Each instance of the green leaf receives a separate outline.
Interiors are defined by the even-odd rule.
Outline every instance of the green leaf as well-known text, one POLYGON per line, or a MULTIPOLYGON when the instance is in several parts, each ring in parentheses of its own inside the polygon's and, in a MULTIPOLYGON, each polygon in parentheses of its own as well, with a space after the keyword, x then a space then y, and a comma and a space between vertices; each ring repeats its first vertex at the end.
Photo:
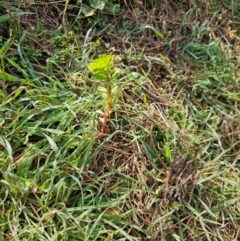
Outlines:
POLYGON ((43 133, 43 134, 47 139, 53 151, 54 149, 54 151, 58 150, 57 144, 55 142, 51 137, 43 133))
POLYGON ((113 96, 114 96, 118 93, 119 89, 118 86, 114 86, 111 91, 113 96))
POLYGON ((0 136, 0 145, 4 147, 7 151, 8 154, 11 159, 12 159, 12 154, 13 154, 11 145, 8 141, 4 136, 0 136))
POLYGON ((100 86, 96 89, 100 92, 104 92, 107 93, 107 89, 104 87, 100 86))
POLYGON ((143 28, 144 30, 148 28, 153 30, 153 31, 156 35, 162 39, 164 38, 163 34, 160 32, 155 28, 150 25, 147 25, 143 26, 143 28))
POLYGON ((110 55, 102 55, 100 56, 96 59, 94 60, 90 63, 88 65, 89 70, 94 73, 100 72, 104 72, 103 73, 108 70, 109 70, 109 68, 111 64, 112 60, 112 56, 110 55))
POLYGON ((103 10, 105 6, 105 2, 101 0, 93 0, 91 4, 91 7, 95 9, 103 10))
MULTIPOLYGON (((0 17, 0 23, 2 23, 8 21, 12 16, 10 14, 6 14, 1 16, 0 17)), ((23 15, 34 14, 36 13, 24 12, 16 12, 18 13, 14 13, 14 17, 19 17, 23 15)))
POLYGON ((112 61, 112 56, 110 55, 101 55, 96 59, 92 61, 92 62, 88 64, 88 69, 92 72, 92 76, 96 79, 104 81, 108 81, 110 72, 110 68, 112 61))
POLYGON ((103 99, 106 100, 108 97, 108 91, 105 87, 99 86, 97 89, 100 93, 103 99))
POLYGON ((113 78, 117 78, 120 77, 121 71, 121 69, 119 68, 114 68, 114 70, 112 76, 113 78))
POLYGON ((94 79, 101 80, 106 82, 108 79, 108 75, 107 74, 102 72, 103 71, 96 71, 94 72, 93 72, 92 76, 94 79))
POLYGON ((119 12, 120 10, 120 5, 119 4, 115 4, 110 2, 107 2, 105 8, 106 10, 114 14, 119 12))

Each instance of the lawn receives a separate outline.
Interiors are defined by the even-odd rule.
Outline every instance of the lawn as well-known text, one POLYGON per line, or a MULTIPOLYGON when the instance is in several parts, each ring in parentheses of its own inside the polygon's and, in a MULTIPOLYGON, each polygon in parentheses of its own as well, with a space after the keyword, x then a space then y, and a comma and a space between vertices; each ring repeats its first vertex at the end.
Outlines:
POLYGON ((187 1, 163 0, 136 1, 130 0, 75 0, 55 1, 45 0, 7 1, 1 0, 0 6, 0 240, 15 241, 126 241, 240 241, 240 31, 240 5, 237 0, 187 1))

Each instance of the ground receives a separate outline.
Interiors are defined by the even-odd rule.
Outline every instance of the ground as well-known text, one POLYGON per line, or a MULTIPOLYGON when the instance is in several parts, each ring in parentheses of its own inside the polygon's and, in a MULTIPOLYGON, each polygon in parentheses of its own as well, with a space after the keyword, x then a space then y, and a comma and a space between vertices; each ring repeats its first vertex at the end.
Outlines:
POLYGON ((153 240, 178 240, 194 241, 216 240, 231 241, 240 239, 240 200, 239 196, 240 102, 239 70, 240 60, 240 9, 237 0, 227 4, 226 0, 196 1, 153 0, 149 1, 84 1, 0 1, 1 66, 0 77, 0 207, 0 239, 5 240, 153 240))

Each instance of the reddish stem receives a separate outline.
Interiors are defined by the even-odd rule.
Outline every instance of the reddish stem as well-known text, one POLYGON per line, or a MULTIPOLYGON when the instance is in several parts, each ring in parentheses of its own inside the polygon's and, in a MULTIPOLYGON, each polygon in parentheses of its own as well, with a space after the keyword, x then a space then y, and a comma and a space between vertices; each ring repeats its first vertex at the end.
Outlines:
POLYGON ((108 98, 107 107, 104 115, 103 120, 101 131, 101 135, 100 133, 98 137, 100 139, 106 131, 107 126, 107 122, 111 112, 112 100, 112 96, 111 87, 109 87, 108 92, 108 98))

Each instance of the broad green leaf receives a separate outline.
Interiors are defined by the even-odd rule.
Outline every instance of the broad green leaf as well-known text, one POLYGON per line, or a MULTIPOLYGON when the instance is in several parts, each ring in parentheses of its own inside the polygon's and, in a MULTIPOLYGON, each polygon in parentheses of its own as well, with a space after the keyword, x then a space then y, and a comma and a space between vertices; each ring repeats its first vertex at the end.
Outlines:
POLYGON ((105 6, 105 2, 102 0, 93 0, 91 4, 91 7, 95 9, 103 10, 105 6))
POLYGON ((113 96, 117 94, 119 90, 118 86, 114 86, 111 91, 113 96))
POLYGON ((100 86, 96 89, 100 92, 106 92, 107 94, 107 89, 104 87, 100 86))
POLYGON ((93 71, 92 77, 98 80, 107 81, 108 80, 108 76, 105 72, 104 74, 103 71, 95 71, 94 73, 93 71))
POLYGON ((112 56, 110 55, 102 55, 100 56, 96 59, 94 60, 90 63, 89 63, 88 67, 91 72, 96 73, 103 72, 103 73, 107 71, 108 71, 109 68, 112 60, 112 56))
POLYGON ((106 10, 114 14, 119 12, 120 10, 120 5, 119 4, 115 4, 110 2, 107 2, 105 8, 106 10))

